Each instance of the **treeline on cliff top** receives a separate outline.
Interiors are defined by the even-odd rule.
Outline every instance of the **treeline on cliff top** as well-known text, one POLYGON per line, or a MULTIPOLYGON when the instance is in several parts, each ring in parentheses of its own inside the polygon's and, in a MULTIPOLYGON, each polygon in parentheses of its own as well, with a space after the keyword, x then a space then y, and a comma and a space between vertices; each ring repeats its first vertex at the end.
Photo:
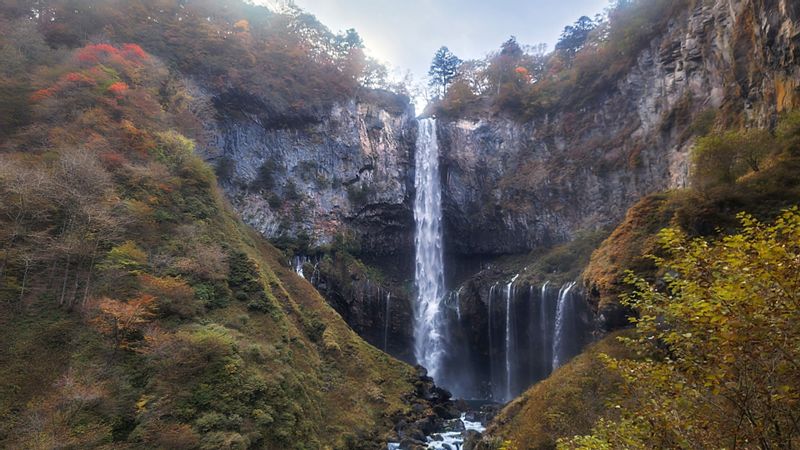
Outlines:
POLYGON ((315 119, 334 102, 353 98, 361 88, 389 87, 386 81, 386 68, 365 55, 363 41, 353 29, 334 34, 313 16, 298 9, 278 13, 242 0, 209 0, 193 1, 167 0, 54 0, 50 1, 2 0, 0 4, 0 25, 5 73, 0 81, 1 103, 12 118, 4 118, 1 134, 26 115, 25 97, 13 94, 27 88, 20 80, 21 73, 10 73, 13 67, 25 71, 18 63, 20 52, 24 52, 26 37, 41 32, 48 47, 55 49, 71 49, 90 43, 136 43, 146 51, 159 57, 168 67, 194 79, 216 94, 218 107, 229 113, 250 113, 266 127, 283 126, 315 119))
POLYGON ((546 45, 527 46, 520 43, 513 36, 485 58, 461 62, 450 77, 435 79, 437 91, 446 90, 445 94, 436 99, 438 112, 452 116, 467 115, 483 112, 500 112, 525 119, 539 112, 553 108, 569 106, 577 108, 590 102, 600 94, 611 89, 616 81, 629 70, 639 54, 654 38, 665 31, 671 19, 693 5, 693 0, 617 0, 605 12, 593 18, 584 16, 565 28, 554 50, 548 53, 546 45))

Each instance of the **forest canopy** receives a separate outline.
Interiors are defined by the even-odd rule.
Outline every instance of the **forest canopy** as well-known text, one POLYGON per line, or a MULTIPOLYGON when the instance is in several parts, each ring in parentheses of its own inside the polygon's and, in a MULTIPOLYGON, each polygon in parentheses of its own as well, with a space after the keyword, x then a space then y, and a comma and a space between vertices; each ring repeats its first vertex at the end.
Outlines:
POLYGON ((39 32, 49 48, 71 49, 90 43, 136 43, 146 51, 159 57, 170 67, 176 69, 211 89, 221 92, 217 106, 228 113, 249 113, 257 116, 264 126, 282 126, 312 120, 333 103, 351 98, 364 88, 386 87, 386 69, 365 55, 363 43, 354 29, 334 34, 313 16, 298 9, 285 13, 276 13, 265 7, 241 0, 205 0, 188 2, 179 0, 108 0, 100 2, 89 0, 59 0, 49 1, 1 0, 0 7, 3 23, 1 37, 4 46, 18 46, 22 37, 37 41, 39 32))

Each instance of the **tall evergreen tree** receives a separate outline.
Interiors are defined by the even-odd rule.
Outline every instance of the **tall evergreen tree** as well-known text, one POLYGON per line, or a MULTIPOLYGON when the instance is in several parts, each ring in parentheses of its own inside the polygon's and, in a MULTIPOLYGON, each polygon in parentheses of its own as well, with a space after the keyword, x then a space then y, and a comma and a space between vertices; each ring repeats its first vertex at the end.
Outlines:
POLYGON ((565 27, 556 46, 556 50, 561 52, 571 59, 585 44, 591 32, 597 27, 597 23, 587 16, 582 16, 572 25, 565 27))
POLYGON ((452 53, 446 46, 442 46, 436 53, 434 57, 428 74, 430 78, 430 86, 435 89, 439 97, 443 97, 448 87, 454 79, 457 73, 459 67, 462 63, 462 60, 452 53))

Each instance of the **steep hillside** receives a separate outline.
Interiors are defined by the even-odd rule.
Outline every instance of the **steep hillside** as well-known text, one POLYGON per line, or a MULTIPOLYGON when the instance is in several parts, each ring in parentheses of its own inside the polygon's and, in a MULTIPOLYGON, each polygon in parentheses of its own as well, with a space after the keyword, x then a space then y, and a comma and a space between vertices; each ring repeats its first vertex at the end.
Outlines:
POLYGON ((479 449, 489 449, 499 447, 506 441, 518 449, 542 450, 555 448, 557 439, 572 437, 577 434, 588 434, 600 417, 614 418, 614 411, 608 408, 609 402, 617 400, 621 392, 622 377, 606 366, 601 355, 609 355, 616 358, 632 358, 634 354, 618 341, 620 334, 616 333, 587 348, 585 352, 543 381, 537 384, 505 407, 492 422, 487 432, 490 437, 477 444, 479 449))
POLYGON ((4 345, 0 353, 0 446, 11 448, 55 448, 375 448, 392 428, 392 419, 409 413, 420 385, 415 371, 362 341, 303 279, 287 266, 281 254, 241 223, 221 195, 211 168, 194 154, 195 143, 186 136, 202 139, 202 113, 190 83, 137 45, 91 44, 70 52, 48 48, 29 20, 7 21, 1 32, 3 49, 18 48, 14 65, 4 65, 4 82, 25 85, 27 118, 3 142, 0 169, 2 283, 0 317, 4 345))
MULTIPOLYGON (((385 68, 365 56, 362 41, 354 30, 335 34, 309 14, 294 8, 280 13, 243 1, 58 1, 44 3, 33 1, 0 1, 1 24, 8 42, 3 48, 4 75, 0 80, 0 139, 32 124, 30 105, 31 86, 24 81, 26 73, 49 58, 37 45, 44 44, 65 51, 92 42, 134 43, 161 59, 174 76, 182 78, 184 94, 176 119, 196 145, 196 152, 214 167, 226 195, 239 217, 285 251, 289 261, 319 263, 323 253, 331 253, 331 263, 318 265, 325 284, 317 284, 335 308, 373 344, 383 346, 386 319, 366 317, 362 310, 384 310, 385 292, 391 292, 397 312, 392 315, 396 355, 407 357, 408 332, 402 319, 410 314, 406 282, 413 267, 411 259, 413 217, 410 204, 413 193, 413 148, 416 130, 412 107, 407 96, 384 90, 403 91, 402 86, 392 86, 385 80, 385 68), (332 250, 347 249, 348 259, 395 255, 401 263, 387 265, 394 273, 367 277, 342 266, 332 250)), ((171 95, 175 83, 165 83, 163 95, 171 95)))

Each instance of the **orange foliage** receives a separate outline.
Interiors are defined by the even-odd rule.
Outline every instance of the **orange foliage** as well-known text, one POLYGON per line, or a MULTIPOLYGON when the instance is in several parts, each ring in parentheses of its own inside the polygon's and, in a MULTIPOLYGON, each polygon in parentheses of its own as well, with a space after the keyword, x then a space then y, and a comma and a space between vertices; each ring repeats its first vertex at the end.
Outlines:
POLYGON ((122 47, 122 53, 126 58, 130 59, 134 59, 145 60, 149 59, 149 55, 138 45, 134 44, 124 44, 122 47))
POLYGON ((95 44, 93 45, 89 45, 79 50, 76 55, 77 59, 81 62, 92 64, 96 64, 105 59, 111 56, 115 56, 120 54, 119 50, 115 47, 109 44, 95 44))
POLYGON ((245 19, 242 19, 235 23, 234 26, 238 31, 245 32, 249 32, 250 30, 250 26, 249 22, 245 19))
POLYGON ((99 300, 97 306, 98 316, 92 320, 93 325, 102 333, 113 338, 117 347, 124 349, 134 349, 145 325, 149 323, 155 316, 156 304, 156 298, 148 294, 143 294, 126 302, 120 301, 105 297, 99 300))
POLYGON ((92 85, 96 84, 95 80, 89 77, 84 74, 77 72, 70 72, 62 77, 62 81, 72 83, 82 83, 92 85))
POLYGON ((45 89, 41 89, 34 92, 31 96, 31 101, 36 102, 43 100, 52 96, 57 92, 54 88, 47 88, 45 89))
POLYGON ((120 153, 112 151, 103 152, 98 155, 106 167, 114 169, 114 168, 118 168, 128 163, 128 161, 126 157, 120 153))
POLYGON ((108 87, 108 91, 118 98, 123 97, 130 87, 126 83, 122 82, 116 82, 108 87))
POLYGON ((174 315, 183 318, 188 318, 192 317, 200 312, 201 306, 199 302, 195 301, 195 296, 194 289, 182 279, 173 277, 156 277, 148 274, 144 274, 139 277, 144 290, 158 298, 158 308, 161 313, 165 315, 174 315))

